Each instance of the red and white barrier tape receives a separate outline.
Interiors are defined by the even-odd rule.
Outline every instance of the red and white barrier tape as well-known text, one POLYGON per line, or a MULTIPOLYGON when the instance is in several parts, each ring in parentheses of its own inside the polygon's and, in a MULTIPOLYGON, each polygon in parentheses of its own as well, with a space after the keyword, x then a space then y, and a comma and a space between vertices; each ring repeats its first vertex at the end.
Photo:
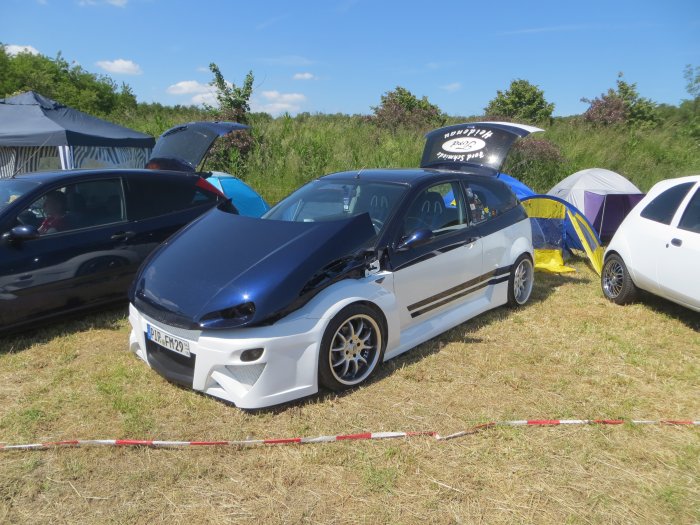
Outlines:
POLYGON ((71 440, 25 444, 7 445, 0 443, 0 451, 15 450, 40 450, 67 447, 106 446, 129 447, 142 446, 159 448, 203 447, 219 446, 242 447, 261 445, 301 444, 324 443, 353 440, 375 440, 424 436, 429 436, 441 441, 452 439, 476 433, 486 429, 498 426, 546 426, 569 425, 621 425, 625 424, 646 425, 700 426, 700 421, 686 420, 630 420, 608 419, 585 420, 581 419, 572 420, 516 420, 484 423, 475 426, 470 429, 443 436, 433 431, 395 432, 377 432, 326 436, 268 439, 252 439, 233 441, 170 441, 148 440, 112 439, 84 440, 71 440))

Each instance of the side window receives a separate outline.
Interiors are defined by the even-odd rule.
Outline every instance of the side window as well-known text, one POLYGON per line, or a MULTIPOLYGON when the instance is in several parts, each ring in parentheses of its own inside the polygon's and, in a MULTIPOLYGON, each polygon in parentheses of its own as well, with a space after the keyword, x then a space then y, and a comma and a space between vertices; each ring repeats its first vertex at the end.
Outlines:
POLYGON ((641 213, 641 217, 657 222, 669 225, 671 222, 680 204, 694 184, 695 183, 689 182, 674 186, 661 193, 648 204, 641 213))
POLYGON ((154 174, 143 177, 132 177, 127 180, 128 192, 128 211, 130 220, 141 220, 160 216, 214 202, 216 201, 216 194, 202 189, 196 186, 197 179, 193 177, 169 177, 165 175, 154 174))
POLYGON ((689 202, 683 214, 679 223, 679 228, 700 234, 700 189, 698 189, 689 202))
POLYGON ((478 181, 474 182, 470 182, 466 190, 468 206, 472 224, 478 224, 496 217, 517 206, 518 202, 516 197, 508 187, 495 181, 478 181))
POLYGON ((36 227, 41 235, 47 235, 125 221, 124 197, 121 179, 117 178, 73 184, 48 192, 38 199, 26 210, 19 214, 17 222, 21 224, 28 224, 36 227))
POLYGON ((420 193, 410 206, 404 218, 402 235, 407 235, 418 229, 431 229, 436 236, 467 226, 466 206, 458 182, 452 182, 434 185, 420 193))

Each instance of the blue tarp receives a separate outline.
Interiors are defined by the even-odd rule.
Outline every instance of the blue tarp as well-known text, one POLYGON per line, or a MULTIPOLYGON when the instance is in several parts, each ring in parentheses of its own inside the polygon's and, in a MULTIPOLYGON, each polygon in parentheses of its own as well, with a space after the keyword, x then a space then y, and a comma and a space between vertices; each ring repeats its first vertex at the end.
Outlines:
POLYGON ((511 189, 520 201, 526 197, 531 196, 536 194, 532 189, 520 181, 504 173, 498 173, 497 178, 502 181, 509 185, 511 189))
POLYGON ((270 207, 262 197, 249 186, 239 179, 232 175, 220 172, 214 172, 206 180, 230 198, 241 215, 252 217, 259 217, 269 209, 270 207))

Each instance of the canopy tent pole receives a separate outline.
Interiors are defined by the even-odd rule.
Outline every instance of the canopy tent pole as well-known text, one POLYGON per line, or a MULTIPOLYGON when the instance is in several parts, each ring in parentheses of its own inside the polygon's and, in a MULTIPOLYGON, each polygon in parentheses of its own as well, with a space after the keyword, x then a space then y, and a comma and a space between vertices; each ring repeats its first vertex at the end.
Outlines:
POLYGON ((61 164, 61 169, 63 170, 74 169, 74 163, 73 150, 71 146, 67 145, 61 145, 63 146, 58 146, 58 150, 61 164))

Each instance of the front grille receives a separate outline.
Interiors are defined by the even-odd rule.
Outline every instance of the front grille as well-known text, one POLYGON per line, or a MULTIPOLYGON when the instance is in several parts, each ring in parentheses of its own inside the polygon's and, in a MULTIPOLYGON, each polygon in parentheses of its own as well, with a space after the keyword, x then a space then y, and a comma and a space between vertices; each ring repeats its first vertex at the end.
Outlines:
POLYGON ((189 358, 165 348, 149 340, 146 334, 146 352, 148 361, 152 368, 162 376, 168 380, 186 387, 192 388, 195 365, 196 355, 192 353, 189 358))

